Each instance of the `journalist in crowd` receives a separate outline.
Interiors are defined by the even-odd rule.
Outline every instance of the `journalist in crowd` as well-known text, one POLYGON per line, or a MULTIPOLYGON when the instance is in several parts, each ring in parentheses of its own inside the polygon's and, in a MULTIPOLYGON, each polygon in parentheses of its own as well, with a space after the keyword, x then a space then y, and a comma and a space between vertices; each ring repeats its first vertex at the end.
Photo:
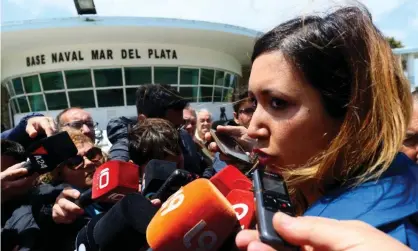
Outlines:
MULTIPOLYGON (((255 109, 249 127, 218 127, 218 130, 235 135, 242 144, 257 153, 259 160, 270 171, 279 173, 285 178, 298 215, 317 216, 340 220, 361 220, 386 233, 414 250, 418 249, 418 169, 416 164, 400 151, 412 114, 412 100, 409 86, 401 67, 384 37, 374 25, 370 13, 362 7, 344 7, 324 16, 305 16, 287 21, 268 32, 256 41, 252 56, 252 65, 249 83, 249 96, 255 109)), ((243 230, 237 237, 236 242, 240 248, 250 250, 272 250, 272 248, 260 242, 256 230, 243 230)), ((211 143, 211 149, 216 150, 216 144, 211 143)))
POLYGON ((41 239, 42 245, 45 250, 71 250, 74 246, 74 241, 77 233, 88 221, 92 217, 107 210, 112 206, 95 203, 82 208, 74 202, 79 198, 80 194, 91 187, 93 175, 97 167, 98 167, 106 161, 106 157, 99 148, 95 147, 91 138, 76 130, 68 132, 78 151, 78 155, 63 162, 51 172, 40 176, 41 183, 32 195, 32 214, 41 232, 41 239))
POLYGON ((178 129, 180 137, 180 145, 184 161, 184 168, 188 171, 209 179, 215 172, 211 163, 208 163, 204 157, 199 152, 191 136, 182 128, 184 124, 183 115, 183 109, 189 104, 177 91, 168 85, 152 84, 140 86, 136 92, 136 100, 137 116, 133 117, 122 117, 110 120, 107 126, 107 134, 112 146, 109 152, 110 159, 128 161, 132 158, 129 153, 129 139, 128 135, 129 131, 136 123, 143 121, 148 118, 159 118, 167 120, 172 123, 174 127, 178 129))

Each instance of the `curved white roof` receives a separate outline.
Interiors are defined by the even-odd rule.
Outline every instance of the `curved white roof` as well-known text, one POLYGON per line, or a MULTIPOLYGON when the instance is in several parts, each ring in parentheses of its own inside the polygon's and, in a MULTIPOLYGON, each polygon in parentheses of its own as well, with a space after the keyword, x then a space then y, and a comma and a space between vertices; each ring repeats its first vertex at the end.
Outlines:
POLYGON ((253 45, 256 37, 262 33, 245 28, 224 24, 176 19, 131 17, 76 17, 60 19, 27 21, 4 23, 1 28, 2 42, 2 59, 8 55, 17 52, 60 45, 61 46, 78 44, 111 43, 140 43, 177 44, 210 49, 226 53, 234 57, 243 65, 249 65, 253 45))

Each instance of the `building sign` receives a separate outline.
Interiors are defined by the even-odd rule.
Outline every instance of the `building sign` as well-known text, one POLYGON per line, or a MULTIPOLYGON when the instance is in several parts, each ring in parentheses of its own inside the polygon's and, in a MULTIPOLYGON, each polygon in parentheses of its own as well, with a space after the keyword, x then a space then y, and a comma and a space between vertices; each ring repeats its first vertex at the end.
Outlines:
POLYGON ((159 59, 176 60, 178 59, 176 49, 152 49, 150 48, 145 51, 141 51, 138 49, 121 49, 119 54, 114 53, 118 50, 108 49, 94 49, 90 50, 90 53, 85 54, 84 51, 78 50, 70 51, 52 52, 48 60, 45 54, 34 55, 26 57, 26 66, 29 67, 50 64, 84 61, 87 58, 94 61, 97 60, 110 60, 119 59, 123 60, 134 59, 141 59, 145 58, 152 59, 159 59))

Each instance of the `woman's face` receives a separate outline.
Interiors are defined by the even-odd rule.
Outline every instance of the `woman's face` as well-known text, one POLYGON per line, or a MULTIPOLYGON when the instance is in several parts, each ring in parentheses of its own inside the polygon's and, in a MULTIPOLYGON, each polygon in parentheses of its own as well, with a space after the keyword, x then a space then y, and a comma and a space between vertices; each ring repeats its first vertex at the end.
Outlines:
POLYGON ((249 95, 256 109, 250 122, 248 133, 250 137, 257 139, 257 144, 254 151, 258 153, 260 162, 274 167, 289 168, 305 164, 308 160, 326 148, 339 129, 340 122, 328 116, 322 104, 319 92, 304 80, 285 59, 281 52, 272 52, 260 56, 254 61, 249 82, 249 95))
POLYGON ((88 151, 93 148, 93 144, 88 142, 84 143, 75 144, 78 150, 78 155, 83 157, 84 163, 79 166, 71 168, 67 166, 63 166, 62 171, 63 178, 64 182, 74 186, 78 188, 86 188, 92 186, 92 181, 93 175, 97 167, 103 163, 103 159, 99 156, 95 157, 94 160, 100 160, 98 161, 93 161, 89 159, 85 156, 88 151))

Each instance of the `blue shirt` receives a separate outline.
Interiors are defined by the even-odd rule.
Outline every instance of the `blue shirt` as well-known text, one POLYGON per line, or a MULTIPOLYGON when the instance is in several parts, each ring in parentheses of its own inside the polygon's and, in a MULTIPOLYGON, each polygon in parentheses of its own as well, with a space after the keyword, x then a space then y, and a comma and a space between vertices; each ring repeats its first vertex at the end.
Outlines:
POLYGON ((340 220, 359 220, 367 223, 379 229, 405 244, 414 250, 418 250, 418 165, 411 160, 403 153, 399 153, 389 168, 378 181, 367 182, 352 189, 346 188, 338 189, 324 196, 316 202, 306 211, 304 215, 311 216, 318 216, 340 220))

